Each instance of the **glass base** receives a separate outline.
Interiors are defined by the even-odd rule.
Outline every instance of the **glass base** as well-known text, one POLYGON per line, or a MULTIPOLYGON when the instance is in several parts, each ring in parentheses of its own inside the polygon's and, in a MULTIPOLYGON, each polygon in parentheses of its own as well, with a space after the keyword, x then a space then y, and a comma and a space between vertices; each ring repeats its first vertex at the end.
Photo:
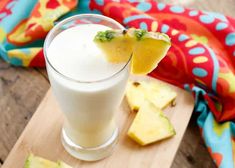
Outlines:
POLYGON ((117 142, 118 136, 118 127, 114 132, 112 136, 108 141, 101 145, 97 147, 89 148, 85 148, 78 145, 73 142, 66 134, 65 130, 63 128, 62 131, 62 143, 66 151, 73 156, 81 160, 88 161, 94 161, 102 159, 108 156, 112 153, 115 146, 117 142))

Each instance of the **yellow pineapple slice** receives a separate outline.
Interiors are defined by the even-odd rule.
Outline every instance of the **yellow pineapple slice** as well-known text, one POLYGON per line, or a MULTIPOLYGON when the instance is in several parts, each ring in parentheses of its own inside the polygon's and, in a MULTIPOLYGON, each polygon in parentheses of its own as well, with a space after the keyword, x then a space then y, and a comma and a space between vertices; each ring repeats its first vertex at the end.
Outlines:
POLYGON ((131 56, 133 51, 134 43, 135 40, 128 35, 126 30, 120 31, 122 30, 107 30, 103 32, 102 31, 98 32, 94 40, 99 48, 103 49, 102 50, 105 54, 106 58, 109 62, 114 63, 126 62, 131 56))
POLYGON ((162 82, 156 81, 151 81, 153 82, 149 82, 144 85, 148 91, 147 90, 146 95, 147 99, 153 103, 154 103, 155 106, 161 109, 163 109, 167 107, 167 106, 171 104, 174 105, 177 94, 176 92, 172 90, 172 88, 162 82))
POLYGON ((171 45, 170 40, 168 36, 164 34, 156 32, 147 32, 142 38, 135 43, 134 49, 132 57, 131 70, 132 74, 144 74, 142 75, 149 73, 156 68, 158 64, 165 56, 171 45))
POLYGON ((131 66, 131 72, 134 74, 146 74, 150 72, 157 67, 158 64, 166 54, 171 45, 170 38, 165 34, 157 32, 148 32, 145 30, 131 28, 126 30, 109 30, 98 32, 94 39, 95 42, 100 49, 106 54, 107 60, 113 63, 126 62, 132 55, 131 66))
POLYGON ((146 91, 145 87, 144 87, 142 82, 140 82, 128 81, 127 87, 126 94, 127 101, 132 111, 138 112, 138 111, 140 107, 144 101, 146 96, 146 91))
POLYGON ((56 163, 46 159, 36 156, 35 156, 32 154, 30 154, 27 159, 25 163, 24 168, 73 168, 71 167, 65 163, 61 161, 59 161, 56 163))
POLYGON ((58 164, 57 166, 57 163, 50 161, 40 157, 35 156, 32 154, 30 154, 27 159, 25 163, 25 164, 24 168, 57 168, 58 164))
POLYGON ((174 101, 177 95, 175 91, 173 91, 170 87, 163 83, 158 81, 154 81, 152 80, 148 82, 142 81, 133 81, 129 80, 128 83, 126 93, 126 97, 129 105, 131 109, 132 110, 137 112, 145 100, 146 99, 153 103, 155 106, 161 109, 163 109, 165 108, 174 101))
POLYGON ((145 101, 143 105, 141 107, 128 131, 128 136, 135 141, 141 145, 146 145, 163 139, 168 138, 176 134, 174 129, 168 118, 164 116, 161 110, 157 108, 154 104, 148 101, 145 101))

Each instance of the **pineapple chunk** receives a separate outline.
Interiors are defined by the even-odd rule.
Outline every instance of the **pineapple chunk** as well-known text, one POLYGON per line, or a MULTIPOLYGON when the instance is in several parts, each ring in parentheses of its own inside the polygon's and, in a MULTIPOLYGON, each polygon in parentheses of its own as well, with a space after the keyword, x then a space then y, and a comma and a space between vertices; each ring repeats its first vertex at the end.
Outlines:
POLYGON ((163 109, 167 107, 167 106, 175 101, 177 94, 177 93, 170 88, 170 87, 165 84, 161 82, 157 82, 158 81, 154 82, 150 82, 147 84, 145 84, 147 90, 146 95, 147 99, 153 103, 154 103, 154 105, 161 109, 163 109))
POLYGON ((146 96, 145 93, 146 95, 146 90, 145 88, 141 82, 138 82, 128 81, 126 95, 127 100, 130 107, 132 111, 138 112, 139 109, 141 105, 144 101, 146 96))
POLYGON ((97 33, 94 40, 99 48, 101 48, 105 55, 108 62, 115 63, 125 62, 129 60, 132 54, 134 46, 134 42, 135 40, 128 35, 126 30, 123 30, 121 33, 121 30, 107 30, 103 32, 102 31, 97 33), (112 41, 112 42, 109 41, 113 40, 112 41))
POLYGON ((30 154, 27 159, 25 163, 25 164, 24 168, 73 168, 61 161, 59 161, 56 163, 40 157, 36 156, 35 156, 32 154, 30 154))
POLYGON ((154 104, 148 101, 145 101, 143 105, 141 107, 128 131, 128 136, 141 145, 146 145, 163 139, 168 138, 176 134, 174 129, 168 118, 164 116, 161 110, 157 108, 154 104))
POLYGON ((168 105, 174 101, 177 95, 170 87, 163 83, 162 82, 154 81, 147 82, 143 81, 137 81, 139 82, 133 81, 129 81, 127 87, 126 95, 128 103, 131 109, 132 110, 137 112, 145 100, 146 99, 150 101, 157 107, 161 109, 163 109, 167 107, 168 105))
POLYGON ((165 57, 170 47, 171 46, 170 41, 168 36, 165 37, 165 36, 159 33, 148 32, 141 40, 140 40, 136 43, 134 49, 132 57, 131 69, 131 73, 134 74, 140 74, 144 75, 152 71, 157 67, 159 62, 165 57))
POLYGON ((32 154, 30 154, 27 159, 25 163, 25 164, 24 168, 57 168, 58 164, 57 166, 57 163, 44 159, 40 157, 35 156, 32 154))

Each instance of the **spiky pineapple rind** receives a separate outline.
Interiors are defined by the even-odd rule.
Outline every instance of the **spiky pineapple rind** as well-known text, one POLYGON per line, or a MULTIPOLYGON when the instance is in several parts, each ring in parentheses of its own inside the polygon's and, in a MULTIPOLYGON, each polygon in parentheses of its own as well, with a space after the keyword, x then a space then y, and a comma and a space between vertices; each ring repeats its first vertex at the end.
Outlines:
POLYGON ((140 29, 136 29, 135 31, 134 29, 134 36, 136 37, 137 41, 140 41, 148 32, 145 30, 140 29))

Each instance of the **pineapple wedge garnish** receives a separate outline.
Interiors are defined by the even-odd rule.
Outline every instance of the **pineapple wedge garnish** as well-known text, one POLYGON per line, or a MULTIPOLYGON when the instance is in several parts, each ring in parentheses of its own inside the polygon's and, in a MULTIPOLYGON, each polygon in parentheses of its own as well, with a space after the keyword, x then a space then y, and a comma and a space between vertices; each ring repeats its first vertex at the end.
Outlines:
POLYGON ((148 101, 145 101, 143 105, 141 107, 139 111, 136 115, 134 121, 133 121, 131 126, 128 131, 128 136, 135 141, 141 145, 146 145, 163 139, 168 138, 176 134, 174 129, 168 118, 163 115, 162 111, 158 108, 152 103, 148 101))
POLYGON ((135 39, 131 38, 131 36, 126 34, 130 32, 128 32, 124 30, 123 31, 119 30, 107 30, 103 32, 103 31, 98 32, 94 40, 96 44, 104 53, 108 62, 115 63, 126 62, 131 57, 134 47, 134 43, 135 39))
POLYGON ((131 109, 132 110, 137 112, 144 102, 145 100, 146 99, 153 103, 155 106, 161 109, 163 109, 165 108, 174 101, 177 95, 175 91, 173 91, 170 87, 163 83, 158 81, 151 81, 147 82, 143 81, 133 81, 129 80, 128 83, 126 93, 127 100, 129 105, 131 109))
POLYGON ((146 74, 150 72, 157 67, 158 63, 163 59, 171 45, 170 38, 166 34, 157 32, 149 32, 145 30, 131 28, 126 30, 110 30, 102 31, 98 32, 94 39, 94 40, 97 45, 105 54, 108 61, 114 63, 126 62, 131 56, 131 72, 134 74, 146 74))
POLYGON ((24 168, 73 168, 63 162, 62 161, 54 162, 51 161, 37 156, 35 156, 32 154, 30 154, 27 159, 25 163, 25 164, 24 168))
MULTIPOLYGON (((156 68, 158 64, 166 55, 171 45, 170 38, 165 34, 157 32, 145 32, 140 38, 136 38, 137 40, 134 46, 133 55, 132 54, 131 70, 132 74, 145 74, 149 73, 156 68)), ((140 30, 136 31, 134 31, 134 35, 138 37, 138 35, 137 35, 140 30)))

